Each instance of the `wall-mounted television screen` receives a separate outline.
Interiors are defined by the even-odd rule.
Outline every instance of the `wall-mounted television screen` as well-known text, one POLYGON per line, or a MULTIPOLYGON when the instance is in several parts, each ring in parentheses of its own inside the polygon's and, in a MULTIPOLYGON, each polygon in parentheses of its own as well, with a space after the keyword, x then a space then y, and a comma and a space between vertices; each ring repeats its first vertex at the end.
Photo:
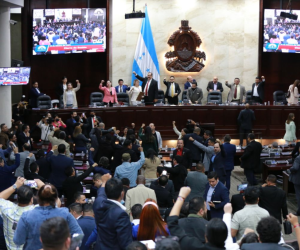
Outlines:
MULTIPOLYGON (((300 24, 299 20, 294 20, 287 18, 280 17, 282 12, 290 13, 290 10, 272 9, 264 9, 264 22, 263 47, 263 51, 266 52, 294 53, 300 53, 300 24)), ((292 10, 291 14, 300 15, 300 10, 292 10)))
POLYGON ((62 54, 101 52, 105 52, 106 48, 106 8, 84 8, 82 9, 34 9, 33 12, 33 34, 32 32, 33 41, 32 45, 33 47, 32 51, 33 55, 62 54))
POLYGON ((30 72, 31 68, 29 67, 3 67, 5 68, 0 68, 0 86, 7 85, 24 85, 28 84, 30 76, 30 72))

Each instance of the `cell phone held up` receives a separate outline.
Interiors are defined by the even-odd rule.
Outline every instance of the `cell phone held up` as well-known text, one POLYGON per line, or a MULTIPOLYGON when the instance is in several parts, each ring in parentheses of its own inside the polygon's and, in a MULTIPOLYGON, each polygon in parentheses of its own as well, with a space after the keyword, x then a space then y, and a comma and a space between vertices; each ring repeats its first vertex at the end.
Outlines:
POLYGON ((29 187, 37 189, 37 183, 33 180, 26 180, 24 183, 24 185, 29 186, 29 187))

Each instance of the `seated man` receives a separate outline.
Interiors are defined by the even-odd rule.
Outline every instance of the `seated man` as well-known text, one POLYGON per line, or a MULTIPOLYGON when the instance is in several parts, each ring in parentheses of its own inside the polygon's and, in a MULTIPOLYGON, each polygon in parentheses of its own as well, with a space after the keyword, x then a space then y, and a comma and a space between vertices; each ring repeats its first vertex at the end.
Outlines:
POLYGON ((145 157, 142 146, 141 148, 140 146, 141 157, 140 155, 140 160, 136 162, 131 162, 131 158, 129 153, 126 153, 122 155, 122 159, 123 163, 119 166, 117 167, 115 172, 114 177, 121 179, 124 178, 128 178, 130 181, 130 187, 135 187, 136 185, 136 179, 138 174, 138 170, 142 167, 145 161, 145 157))
POLYGON ((170 191, 166 189, 166 185, 168 184, 168 179, 167 175, 163 175, 159 177, 158 181, 158 185, 153 185, 152 188, 155 192, 155 194, 157 198, 157 203, 160 208, 168 208, 173 206, 173 199, 172 195, 170 191))

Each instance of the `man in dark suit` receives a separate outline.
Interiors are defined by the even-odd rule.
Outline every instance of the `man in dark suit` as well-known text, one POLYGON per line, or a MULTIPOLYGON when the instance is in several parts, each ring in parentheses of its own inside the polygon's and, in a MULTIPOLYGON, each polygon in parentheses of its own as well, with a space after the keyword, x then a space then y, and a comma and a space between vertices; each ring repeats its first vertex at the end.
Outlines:
POLYGON ((69 167, 74 167, 74 163, 72 158, 70 158, 65 155, 66 151, 66 147, 63 143, 59 145, 55 145, 53 146, 51 151, 48 153, 47 158, 51 165, 51 173, 49 177, 49 182, 55 186, 60 194, 62 193, 62 186, 63 182, 67 177, 65 173, 65 169, 69 167), (55 150, 58 150, 58 154, 57 156, 53 155, 53 154, 55 150))
POLYGON ((292 158, 296 158, 299 154, 300 142, 297 142, 294 149, 293 148, 292 154, 292 158))
POLYGON ((286 219, 288 214, 288 212, 286 200, 286 195, 284 191, 283 190, 276 187, 276 176, 274 175, 268 175, 266 182, 268 183, 263 184, 261 188, 260 189, 259 206, 265 209, 269 212, 269 214, 275 218, 281 223, 282 223, 282 218, 286 219))
POLYGON ((229 202, 229 193, 227 189, 219 180, 218 176, 216 172, 210 172, 208 175, 208 183, 206 184, 206 188, 204 194, 204 200, 206 201, 206 205, 208 210, 207 213, 207 217, 209 221, 212 218, 223 218, 224 211, 223 210, 224 206, 229 202))
POLYGON ((119 85, 115 87, 116 93, 127 93, 125 92, 130 90, 130 87, 127 86, 129 85, 125 85, 122 83, 124 83, 123 79, 119 79, 118 82, 119 85))
POLYGON ((223 92, 223 90, 222 83, 218 82, 218 77, 215 76, 213 79, 213 81, 210 81, 207 86, 207 91, 210 92, 214 91, 223 92))
POLYGON ((30 161, 30 157, 31 158, 33 154, 31 152, 27 158, 26 158, 24 166, 24 177, 28 180, 32 180, 39 179, 43 182, 45 183, 47 180, 38 174, 39 172, 39 167, 37 163, 36 162, 32 162, 29 166, 30 161))
POLYGON ((231 201, 232 207, 232 214, 233 214, 242 209, 245 207, 245 202, 243 196, 244 198, 244 190, 241 190, 239 194, 236 194, 232 195, 231 201))
POLYGON ((197 82, 193 82, 192 85, 192 87, 187 90, 187 98, 190 104, 201 104, 201 103, 203 96, 203 92, 201 88, 197 87, 197 82))
POLYGON ((72 137, 75 127, 77 124, 77 122, 75 118, 77 117, 77 113, 76 111, 72 111, 71 113, 71 117, 66 121, 66 127, 67 125, 66 130, 67 134, 72 137))
POLYGON ((78 221, 77 221, 82 230, 84 234, 84 237, 81 244, 80 250, 82 250, 86 249, 85 246, 85 244, 92 232, 96 226, 95 217, 94 219, 93 205, 91 204, 84 204, 83 207, 83 216, 78 219, 78 221))
POLYGON ((192 167, 192 159, 191 152, 188 148, 184 147, 184 143, 183 139, 179 139, 177 142, 177 147, 173 152, 173 157, 177 155, 182 156, 183 158, 183 160, 182 165, 189 169, 192 167))
POLYGON ((240 129, 239 128, 240 134, 240 144, 242 147, 244 137, 246 137, 252 130, 252 122, 255 121, 255 116, 253 110, 249 109, 249 104, 245 104, 245 109, 241 111, 238 117, 238 122, 240 129))
POLYGON ((219 140, 216 140, 215 144, 214 145, 214 149, 215 155, 212 156, 210 163, 209 172, 213 172, 212 171, 216 172, 219 178, 220 182, 223 182, 221 183, 225 184, 226 178, 225 164, 225 160, 226 154, 219 140))
POLYGON ((205 236, 206 226, 208 222, 206 219, 207 215, 207 212, 206 205, 203 198, 201 197, 193 197, 189 202, 189 214, 187 218, 183 218, 178 221, 179 226, 183 229, 188 236, 197 238, 204 244, 206 243, 205 236))
POLYGON ((166 170, 169 174, 170 172, 170 180, 172 180, 174 184, 175 191, 178 192, 180 191, 180 188, 184 186, 184 182, 187 175, 187 171, 186 167, 182 165, 183 157, 182 159, 182 156, 175 155, 177 156, 173 157, 173 166, 175 166, 171 168, 165 167, 164 170, 166 170))
POLYGON ((95 125, 98 124, 99 124, 103 122, 101 118, 101 117, 95 115, 97 114, 93 111, 90 111, 90 114, 88 118, 87 119, 87 124, 86 129, 88 134, 90 133, 93 128, 95 128, 95 125))
POLYGON ((110 250, 110 249, 121 250, 126 249, 128 245, 132 242, 132 226, 128 215, 126 212, 126 207, 120 203, 124 195, 122 181, 116 178, 109 179, 112 177, 108 174, 102 176, 103 185, 98 189, 98 195, 95 201, 93 206, 98 233, 95 249, 110 250))
POLYGON ((203 139, 200 135, 201 130, 199 127, 195 127, 194 130, 195 131, 191 134, 186 134, 183 138, 184 144, 186 148, 190 150, 191 154, 192 161, 193 163, 197 163, 200 161, 202 161, 202 157, 203 151, 196 146, 193 142, 194 141, 189 140, 190 137, 193 137, 192 138, 200 143, 203 143, 203 139))
POLYGON ((159 177, 158 181, 158 185, 153 185, 151 189, 153 189, 155 192, 156 197, 158 206, 161 208, 168 208, 173 206, 173 198, 170 191, 165 188, 168 183, 168 177, 165 175, 163 175, 159 177))
POLYGON ((167 82, 165 77, 163 83, 165 84, 167 88, 165 94, 165 98, 169 99, 168 100, 168 103, 171 104, 178 105, 178 97, 181 92, 179 85, 179 84, 174 82, 175 78, 174 76, 170 76, 170 80, 171 81, 167 82))
POLYGON ((192 88, 192 83, 197 81, 191 77, 193 76, 188 76, 187 79, 187 81, 184 85, 184 89, 186 90, 190 88, 191 86, 192 88))
POLYGON ((66 86, 67 82, 67 78, 65 75, 62 79, 62 82, 58 84, 57 89, 56 87, 56 91, 57 99, 60 100, 60 97, 63 95, 64 91, 64 86, 66 86))
POLYGON ((38 82, 34 82, 33 86, 30 90, 30 102, 32 103, 30 103, 33 108, 36 108, 37 106, 37 99, 40 95, 41 96, 45 94, 41 93, 38 87, 38 82))
POLYGON ((262 145, 258 142, 255 141, 255 135, 251 133, 248 135, 248 139, 249 143, 240 159, 241 161, 241 166, 244 170, 244 174, 246 175, 248 183, 251 185, 257 185, 257 181, 255 177, 254 172, 255 172, 259 171, 261 167, 260 156, 262 149, 262 145))
POLYGON ((231 138, 229 134, 226 134, 224 138, 223 148, 226 155, 224 163, 226 172, 226 186, 229 191, 230 189, 231 183, 230 181, 231 177, 231 173, 234 168, 234 157, 236 153, 236 147, 234 144, 230 144, 231 138))
MULTIPOLYGON (((177 196, 175 193, 174 185, 172 180, 169 179, 165 187, 166 190, 170 192, 172 197, 173 197, 173 201, 174 200, 178 197, 177 196)), ((163 175, 162 174, 163 168, 161 167, 157 167, 157 172, 156 174, 158 179, 151 182, 150 188, 154 190, 155 190, 155 186, 158 186, 159 184, 159 177, 163 175)))
POLYGON ((156 102, 158 98, 158 85, 157 81, 153 79, 153 75, 150 71, 147 75, 148 76, 144 78, 136 74, 136 72, 133 72, 136 78, 143 82, 142 85, 142 90, 144 93, 144 98, 145 104, 152 104, 156 102))
POLYGON ((22 127, 22 132, 17 135, 18 143, 19 147, 19 151, 22 152, 23 150, 23 146, 26 142, 27 143, 30 145, 30 149, 32 149, 32 139, 30 135, 30 129, 29 125, 24 124, 22 127))
POLYGON ((263 103, 264 95, 265 77, 263 76, 261 77, 262 81, 261 82, 259 77, 256 77, 255 81, 256 82, 252 84, 252 90, 251 97, 252 95, 252 100, 259 103, 263 103))

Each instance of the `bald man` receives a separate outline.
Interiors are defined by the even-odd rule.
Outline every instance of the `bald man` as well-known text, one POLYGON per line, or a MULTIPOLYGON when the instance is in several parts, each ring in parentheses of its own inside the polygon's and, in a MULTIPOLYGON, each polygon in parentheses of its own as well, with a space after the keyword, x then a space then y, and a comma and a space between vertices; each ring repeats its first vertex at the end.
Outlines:
POLYGON ((197 81, 191 77, 193 76, 188 76, 187 79, 187 81, 184 85, 184 89, 186 90, 190 88, 191 86, 192 88, 192 83, 197 81))
POLYGON ((223 92, 223 90, 222 83, 218 82, 218 78, 216 75, 214 78, 213 76, 213 81, 210 81, 207 86, 207 91, 210 92, 214 91, 223 92))
POLYGON ((138 175, 136 181, 137 186, 128 190, 126 194, 125 204, 127 213, 130 214, 131 209, 135 204, 139 204, 144 205, 146 199, 150 198, 156 201, 156 196, 155 191, 145 186, 145 177, 141 175, 138 175))

